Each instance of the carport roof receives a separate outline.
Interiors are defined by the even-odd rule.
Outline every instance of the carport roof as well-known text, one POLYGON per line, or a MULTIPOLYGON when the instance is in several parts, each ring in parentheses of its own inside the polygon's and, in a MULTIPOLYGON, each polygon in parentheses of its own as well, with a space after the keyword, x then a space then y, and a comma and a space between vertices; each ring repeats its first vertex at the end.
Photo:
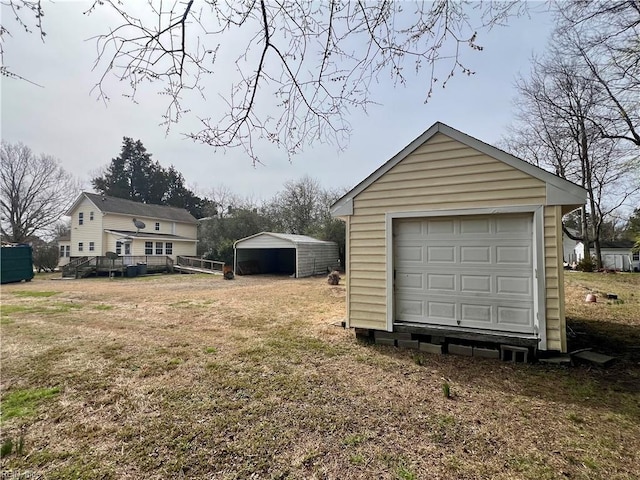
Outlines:
POLYGON ((296 245, 303 244, 329 244, 335 242, 330 242, 321 240, 311 237, 303 235, 293 234, 289 234, 270 232, 261 232, 242 239, 237 240, 234 244, 234 248, 240 243, 261 236, 270 236, 282 240, 290 242, 296 245))

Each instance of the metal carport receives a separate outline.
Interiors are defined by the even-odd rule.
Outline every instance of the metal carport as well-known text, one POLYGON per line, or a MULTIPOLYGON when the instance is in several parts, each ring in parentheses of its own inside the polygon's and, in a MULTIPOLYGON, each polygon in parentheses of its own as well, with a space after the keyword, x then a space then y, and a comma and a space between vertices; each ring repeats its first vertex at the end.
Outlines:
POLYGON ((239 274, 263 274, 267 273, 286 274, 297 278, 326 273, 337 267, 339 258, 338 247, 335 242, 322 241, 311 237, 302 235, 267 232, 263 232, 238 240, 234 244, 234 273, 239 274))

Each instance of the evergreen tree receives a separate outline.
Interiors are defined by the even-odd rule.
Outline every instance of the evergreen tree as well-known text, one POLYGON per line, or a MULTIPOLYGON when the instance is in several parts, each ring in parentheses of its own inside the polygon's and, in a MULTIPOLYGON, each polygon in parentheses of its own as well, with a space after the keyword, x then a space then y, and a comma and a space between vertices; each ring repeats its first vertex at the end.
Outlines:
POLYGON ((102 175, 91 180, 94 189, 99 193, 109 196, 124 198, 143 203, 174 206, 188 210, 194 217, 199 218, 203 216, 203 210, 208 201, 199 197, 186 187, 184 177, 172 166, 165 170, 158 162, 153 160, 140 140, 124 137, 121 151, 119 156, 113 159, 102 175))

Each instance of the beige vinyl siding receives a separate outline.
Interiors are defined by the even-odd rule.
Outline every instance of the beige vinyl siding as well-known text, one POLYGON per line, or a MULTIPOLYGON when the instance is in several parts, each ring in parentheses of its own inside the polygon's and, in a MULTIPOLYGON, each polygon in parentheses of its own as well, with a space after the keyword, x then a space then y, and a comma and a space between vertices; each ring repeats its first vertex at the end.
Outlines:
POLYGON ((368 328, 385 330, 387 326, 386 283, 387 266, 386 249, 386 213, 397 212, 449 210, 526 205, 543 205, 546 200, 546 191, 544 182, 489 156, 485 155, 442 134, 438 133, 362 191, 353 199, 353 210, 347 235, 350 246, 348 250, 349 316, 351 327, 368 328))
POLYGON ((90 200, 84 198, 73 212, 71 218, 71 257, 86 256, 100 256, 103 243, 103 239, 102 214, 90 200), (84 215, 83 224, 79 226, 78 219, 78 215, 81 211, 84 215), (90 242, 94 242, 94 251, 89 251, 89 246, 90 242), (83 250, 81 253, 78 249, 79 242, 83 242, 83 250), (90 212, 94 212, 93 220, 90 220, 90 212))
POLYGON ((177 256, 196 256, 196 242, 179 242, 173 241, 173 253, 169 256, 175 261, 177 258, 177 256))
POLYGON ((547 206, 544 210, 544 238, 545 260, 546 317, 547 349, 566 352, 567 348, 566 339, 566 323, 564 311, 564 273, 562 261, 562 230, 561 226, 562 210, 560 206, 547 206))
POLYGON ((174 222, 175 224, 175 231, 162 231, 159 233, 172 233, 178 236, 189 238, 197 238, 197 224, 190 224, 174 222))
MULTIPOLYGON (((114 230, 131 231, 138 231, 133 222, 133 216, 129 215, 116 214, 112 213, 108 213, 104 215, 104 229, 114 230)), ((154 233, 154 225, 152 220, 147 218, 137 218, 145 223, 145 228, 140 230, 142 232, 147 232, 154 233)))
MULTIPOLYGON (((196 238, 197 234, 197 224, 191 224, 181 223, 146 217, 135 217, 145 223, 145 228, 139 231, 142 232, 161 234, 173 234, 189 238, 196 238), (156 222, 160 222, 160 230, 156 232, 155 227, 156 222)), ((104 215, 104 228, 115 230, 138 231, 133 222, 133 216, 119 214, 109 213, 104 215)))

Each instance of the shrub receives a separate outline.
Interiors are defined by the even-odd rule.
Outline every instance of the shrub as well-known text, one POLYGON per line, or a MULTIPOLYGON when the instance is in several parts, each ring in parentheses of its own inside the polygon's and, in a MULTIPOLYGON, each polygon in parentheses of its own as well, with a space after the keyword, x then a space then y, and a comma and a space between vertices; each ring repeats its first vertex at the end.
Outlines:
POLYGON ((595 267, 595 263, 593 258, 591 257, 585 257, 578 262, 576 266, 576 270, 586 272, 593 272, 595 267))

